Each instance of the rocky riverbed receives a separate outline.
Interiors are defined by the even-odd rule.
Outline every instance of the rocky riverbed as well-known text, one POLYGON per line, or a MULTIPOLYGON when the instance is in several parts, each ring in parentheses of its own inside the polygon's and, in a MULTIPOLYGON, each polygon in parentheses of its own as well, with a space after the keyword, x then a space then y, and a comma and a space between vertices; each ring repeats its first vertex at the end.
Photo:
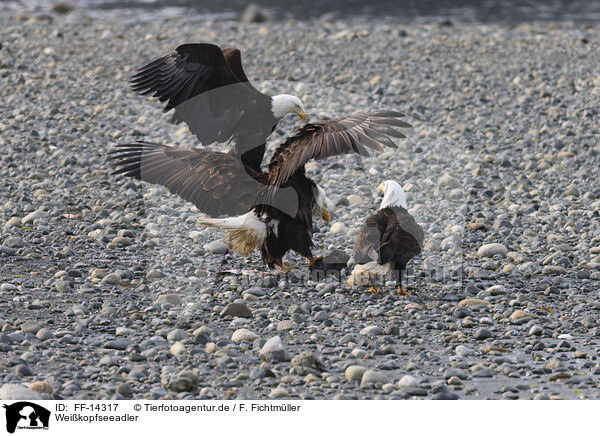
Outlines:
MULTIPOLYGON (((62 21, 50 17, 3 19, 0 26, 0 398, 38 398, 265 399, 269 398, 338 399, 567 399, 600 397, 600 152, 598 112, 600 97, 600 27, 571 24, 469 25, 403 25, 385 20, 238 23, 234 21, 196 21, 183 18, 136 25, 98 20, 62 21), (209 41, 241 48, 247 73, 262 90, 293 93, 302 98, 311 119, 379 108, 402 109, 414 127, 395 149, 360 161, 352 155, 309 164, 309 171, 337 205, 330 223, 315 222, 316 252, 351 251, 358 227, 377 206, 376 186, 385 179, 398 180, 407 191, 409 208, 426 231, 426 250, 412 262, 406 282, 412 296, 399 298, 390 284, 375 296, 352 290, 334 278, 312 281, 301 258, 288 256, 298 267, 286 276, 265 268, 257 254, 245 259, 228 253, 218 232, 196 226, 197 209, 160 187, 112 176, 104 158, 112 144, 142 139, 193 148, 195 142, 186 127, 170 125, 159 104, 129 91, 127 77, 138 66, 190 41, 209 41)), ((280 124, 272 139, 272 149, 300 124, 290 117, 280 124)))

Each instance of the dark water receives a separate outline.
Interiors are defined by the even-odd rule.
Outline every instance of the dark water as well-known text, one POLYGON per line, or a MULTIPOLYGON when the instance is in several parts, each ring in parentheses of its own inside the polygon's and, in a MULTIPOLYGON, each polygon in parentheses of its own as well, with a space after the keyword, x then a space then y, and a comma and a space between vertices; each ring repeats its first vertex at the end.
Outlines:
MULTIPOLYGON (((307 1, 303 0, 257 0, 253 2, 268 10, 277 18, 294 18, 298 19, 317 18, 327 14, 343 18, 356 16, 379 17, 389 17, 407 22, 424 22, 439 21, 492 23, 497 22, 556 21, 571 20, 581 22, 596 22, 600 20, 600 1, 568 0, 485 0, 481 1, 469 0, 342 0, 307 1)), ((238 0, 221 1, 217 0, 130 0, 123 1, 111 0, 65 0, 77 6, 77 11, 93 16, 113 16, 152 18, 180 15, 191 15, 233 19, 238 17, 249 2, 238 0)), ((52 4, 62 0, 0 0, 0 13, 36 12, 41 13, 49 11, 52 4)))

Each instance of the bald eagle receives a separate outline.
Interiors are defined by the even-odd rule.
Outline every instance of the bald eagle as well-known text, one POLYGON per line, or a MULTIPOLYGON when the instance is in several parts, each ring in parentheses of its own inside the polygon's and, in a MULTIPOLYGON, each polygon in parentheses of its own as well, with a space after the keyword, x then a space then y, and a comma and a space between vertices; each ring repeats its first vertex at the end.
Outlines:
POLYGON ((203 43, 180 45, 175 51, 140 68, 132 77, 132 89, 143 94, 151 94, 166 104, 164 111, 174 110, 173 122, 185 122, 203 145, 230 141, 231 147, 227 153, 202 149, 185 149, 147 142, 119 145, 109 154, 116 173, 164 186, 197 206, 208 218, 201 218, 198 223, 226 230, 226 239, 232 249, 243 254, 248 254, 258 247, 265 262, 271 267, 276 265, 285 270, 282 258, 291 249, 304 256, 312 263, 312 215, 320 215, 328 221, 330 206, 323 190, 304 174, 307 161, 347 153, 369 156, 367 149, 382 150, 382 145, 396 147, 390 137, 405 137, 393 127, 410 127, 400 112, 386 111, 369 114, 358 114, 341 119, 306 124, 277 148, 265 172, 262 167, 266 141, 282 117, 289 113, 296 113, 304 122, 306 115, 302 102, 295 96, 284 94, 270 97, 260 92, 251 85, 242 67, 240 51, 234 48, 222 50, 216 45, 203 43))
POLYGON ((166 102, 164 112, 174 110, 172 121, 176 123, 184 122, 203 145, 229 142, 231 146, 227 154, 241 161, 251 174, 260 173, 266 141, 282 117, 289 113, 296 113, 304 122, 306 115, 303 104, 298 97, 287 94, 268 96, 260 92, 251 85, 242 67, 241 54, 237 48, 228 48, 224 50, 213 44, 205 43, 189 43, 177 47, 175 51, 151 62, 137 70, 131 78, 132 89, 144 95, 151 94, 162 102, 166 102))
POLYGON ((276 149, 266 171, 253 172, 231 154, 200 149, 184 149, 146 142, 118 145, 109 155, 116 173, 164 186, 172 192, 195 204, 200 211, 213 218, 199 218, 198 223, 226 230, 226 239, 230 248, 239 253, 248 255, 257 247, 260 251, 263 259, 271 269, 276 265, 285 271, 290 267, 284 264, 282 258, 290 249, 309 259, 309 266, 317 260, 312 254, 312 217, 319 214, 328 221, 330 205, 322 188, 305 175, 305 164, 312 159, 318 160, 341 154, 357 153, 363 156, 370 155, 367 149, 382 150, 382 146, 397 147, 390 137, 405 137, 402 133, 393 127, 410 127, 408 123, 401 120, 402 112, 381 111, 376 113, 352 115, 339 120, 331 120, 308 123, 299 129, 276 149))
POLYGON ((378 292, 375 282, 378 277, 395 276, 397 281, 398 291, 401 295, 407 295, 402 286, 402 273, 410 260, 421 252, 423 246, 424 232, 407 210, 406 195, 401 186, 396 181, 388 180, 379 185, 378 191, 383 193, 383 198, 377 213, 368 217, 358 234, 353 253, 355 266, 347 281, 347 286, 366 285, 369 281, 372 286, 367 292, 378 292))

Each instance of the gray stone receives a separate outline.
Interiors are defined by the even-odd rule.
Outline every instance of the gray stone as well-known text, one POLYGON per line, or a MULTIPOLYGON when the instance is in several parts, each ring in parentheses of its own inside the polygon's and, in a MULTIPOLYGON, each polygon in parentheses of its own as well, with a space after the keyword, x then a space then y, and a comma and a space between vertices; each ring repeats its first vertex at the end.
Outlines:
POLYGON ((277 331, 280 332, 285 332, 293 329, 293 322, 290 320, 283 320, 279 322, 277 326, 277 331))
POLYGON ((109 349, 121 350, 125 350, 126 348, 132 344, 132 343, 129 339, 123 338, 116 338, 118 339, 110 340, 104 343, 104 348, 109 349))
POLYGON ((200 378, 196 371, 188 370, 183 370, 178 373, 166 373, 161 376, 161 382, 163 387, 174 392, 187 392, 195 390, 198 386, 200 378))
POLYGON ((271 15, 266 9, 261 8, 257 5, 253 3, 250 3, 243 12, 240 17, 239 21, 242 23, 261 23, 265 22, 270 19, 271 15))
POLYGON ((221 311, 220 316, 231 316, 243 318, 252 318, 253 314, 251 310, 243 303, 231 303, 221 311))
POLYGON ((190 338, 189 337, 189 336, 185 330, 181 329, 176 329, 172 330, 168 333, 167 338, 170 341, 179 341, 190 338))
POLYGON ((116 274, 108 274, 102 278, 101 282, 105 284, 112 285, 120 285, 122 281, 120 276, 116 274))
POLYGON ((223 242, 219 241, 214 241, 209 243, 204 246, 204 249, 213 254, 219 255, 223 255, 227 253, 228 249, 227 245, 223 242))
POLYGON ((121 395, 125 398, 129 398, 133 397, 133 391, 131 387, 128 383, 121 383, 118 387, 117 389, 117 393, 121 395))
POLYGON ((293 367, 298 367, 311 368, 319 371, 323 370, 323 364, 321 356, 318 355, 310 351, 306 351, 297 355, 292 359, 291 363, 293 367))
POLYGON ((3 245, 10 248, 21 248, 25 245, 24 241, 21 237, 15 236, 9 236, 4 240, 3 245))
POLYGON ((541 326, 537 325, 533 325, 529 330, 528 334, 531 336, 538 336, 542 335, 543 331, 543 329, 541 326))
POLYGON ((35 335, 41 328, 40 324, 34 321, 25 321, 21 326, 21 330, 25 333, 31 333, 35 335))
POLYGON ((492 332, 488 329, 482 327, 477 330, 474 335, 475 339, 479 340, 483 340, 488 339, 493 337, 493 336, 492 332))
POLYGON ((44 327, 44 328, 39 329, 36 334, 35 334, 40 341, 47 341, 47 340, 56 338, 56 337, 52 331, 53 330, 48 329, 44 327))
POLYGON ((175 294, 165 294, 161 295, 157 298, 156 302, 160 304, 163 303, 168 303, 173 305, 176 306, 183 304, 183 300, 182 299, 179 295, 175 294))

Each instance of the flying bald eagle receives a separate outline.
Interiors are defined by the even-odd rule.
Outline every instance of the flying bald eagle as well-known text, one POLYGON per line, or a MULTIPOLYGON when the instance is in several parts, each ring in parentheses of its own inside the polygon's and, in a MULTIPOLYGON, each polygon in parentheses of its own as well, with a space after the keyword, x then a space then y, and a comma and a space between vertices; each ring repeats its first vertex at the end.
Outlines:
POLYGON ((137 70, 131 78, 132 89, 144 95, 151 94, 162 102, 167 102, 163 111, 175 110, 171 121, 176 123, 185 122, 203 145, 230 142, 231 146, 228 154, 239 160, 250 170, 250 174, 260 173, 267 139, 283 116, 289 113, 295 113, 304 121, 306 117, 303 104, 299 98, 288 94, 283 94, 270 97, 260 92, 251 85, 242 67, 240 51, 235 48, 221 49, 216 45, 205 43, 194 43, 178 46, 175 51, 151 62, 137 70))
POLYGON ((402 286, 402 272, 412 258, 420 253, 423 246, 424 232, 407 210, 406 195, 403 189, 397 182, 389 180, 379 185, 378 192, 383 192, 383 198, 378 212, 368 217, 358 234, 354 249, 354 261, 356 265, 347 281, 347 286, 365 285, 369 282, 373 285, 367 292, 378 292, 375 282, 378 277, 385 277, 392 274, 397 278, 398 292, 402 295, 407 295, 402 286))
POLYGON ((259 248, 263 259, 269 267, 279 266, 283 271, 290 268, 282 262, 283 257, 290 249, 307 258, 310 265, 319 259, 312 256, 312 214, 320 215, 328 221, 330 206, 323 190, 305 174, 305 164, 312 159, 318 160, 337 155, 355 153, 364 156, 370 155, 367 149, 382 150, 382 146, 397 147, 389 136, 404 137, 395 127, 411 127, 401 119, 402 112, 382 111, 370 114, 358 114, 341 119, 309 123, 299 129, 276 149, 266 172, 249 169, 232 154, 199 149, 192 150, 145 142, 119 145, 109 153, 115 173, 162 185, 181 197, 195 204, 200 211, 212 217, 198 219, 200 224, 226 229, 226 239, 231 249, 242 254, 250 254, 255 248, 259 248))

